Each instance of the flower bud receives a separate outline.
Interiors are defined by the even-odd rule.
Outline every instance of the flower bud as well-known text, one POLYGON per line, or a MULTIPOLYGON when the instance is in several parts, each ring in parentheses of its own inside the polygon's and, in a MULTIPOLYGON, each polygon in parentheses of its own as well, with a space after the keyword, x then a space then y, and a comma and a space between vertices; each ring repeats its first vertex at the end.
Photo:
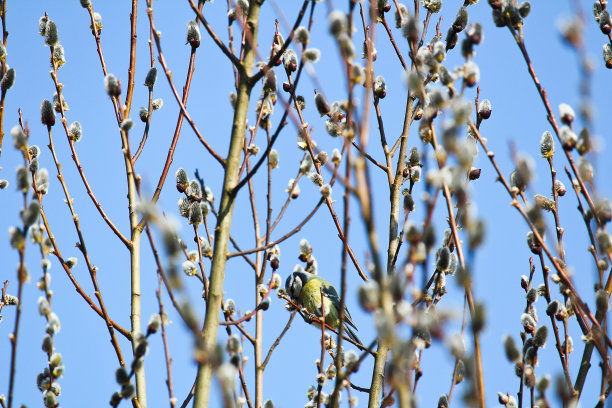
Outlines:
POLYGON ((481 118, 486 120, 487 119, 491 116, 491 102, 487 99, 485 99, 480 102, 478 109, 478 113, 481 118))
POLYGON ((55 115, 52 103, 46 99, 41 103, 41 121, 43 125, 50 127, 55 124, 55 115))
POLYGON ((399 8, 396 9, 395 14, 395 24, 396 28, 401 28, 402 20, 404 17, 408 15, 408 11, 407 7, 403 4, 398 2, 399 8))
POLYGON ((300 26, 295 30, 294 35, 297 42, 303 45, 305 45, 309 43, 309 32, 307 28, 303 26, 300 26))
POLYGON ((511 362, 514 362, 518 360, 520 356, 520 353, 512 337, 508 335, 506 335, 503 340, 504 344, 504 348, 507 359, 511 362))
POLYGON ((552 135, 549 131, 545 131, 542 136, 541 139, 540 144, 541 154, 543 158, 549 158, 553 156, 554 150, 554 140, 552 135))
POLYGON ((303 58, 305 62, 315 63, 318 62, 321 56, 321 52, 319 49, 315 48, 310 48, 306 50, 305 50, 303 54, 303 58))
POLYGON ((580 155, 583 155, 591 151, 592 147, 591 139, 590 134, 587 128, 583 128, 580 132, 576 144, 576 148, 580 155))
POLYGON ((611 69, 612 69, 612 47, 609 43, 605 43, 603 47, 603 57, 605 64, 606 68, 611 69))
POLYGON ((423 6, 431 12, 433 13, 437 13, 441 10, 442 4, 442 0, 423 0, 423 6))
POLYGON ((596 292, 596 296, 595 298, 597 311, 601 313, 606 313, 609 308, 609 296, 608 292, 604 289, 600 289, 596 292))
POLYGON ((531 10, 531 5, 529 1, 525 1, 521 3, 518 8, 519 13, 522 18, 526 18, 529 14, 531 10))
POLYGON ((559 113, 561 120, 561 122, 569 126, 575 119, 575 115, 574 111, 571 106, 565 103, 561 103, 559 106, 559 113))
POLYGON ((115 376, 116 378, 116 382, 120 385, 124 385, 129 384, 130 380, 130 377, 125 367, 121 367, 116 370, 115 376))
POLYGON ((596 239, 598 246, 600 254, 604 255, 609 254, 612 250, 612 238, 608 232, 604 229, 598 228, 596 235, 596 239))
POLYGON ((54 46, 58 44, 59 44, 59 39, 57 27, 54 21, 50 20, 48 20, 45 25, 44 36, 45 34, 45 44, 48 46, 54 46))
POLYGON ((567 150, 571 150, 576 144, 577 138, 575 133, 567 126, 562 126, 559 130, 559 138, 563 146, 567 150))
POLYGON ((145 78, 144 86, 148 87, 149 89, 153 89, 157 79, 157 68, 155 67, 151 67, 147 74, 145 78))
POLYGON ((537 347, 544 347, 545 344, 547 339, 548 331, 547 326, 541 325, 536 331, 534 337, 534 345, 537 347))
POLYGON ((74 121, 69 127, 69 138, 74 141, 77 142, 81 140, 82 136, 82 128, 81 124, 77 121, 74 121))
POLYGON ((457 15, 452 25, 452 29, 457 33, 458 33, 464 30, 467 25, 468 21, 468 15, 467 8, 463 6, 459 10, 457 15))
POLYGON ((345 13, 339 10, 335 10, 330 12, 328 16, 329 22, 329 28, 330 32, 334 37, 338 37, 341 33, 345 33, 348 29, 348 19, 345 13))
POLYGON ((4 92, 5 94, 7 90, 11 89, 14 83, 15 79, 15 71, 13 68, 9 68, 5 73, 0 81, 0 89, 4 95, 4 92))
POLYGON ((116 77, 112 74, 107 74, 104 80, 104 82, 105 90, 110 97, 118 97, 121 93, 121 88, 120 81, 118 81, 116 77))
POLYGON ((203 216, 201 207, 199 202, 196 201, 191 204, 189 214, 189 223, 193 225, 198 225, 202 223, 203 221, 203 216))
POLYGON ((329 103, 328 103, 323 95, 315 91, 315 98, 314 96, 315 105, 321 117, 329 114, 330 110, 330 108, 329 103))

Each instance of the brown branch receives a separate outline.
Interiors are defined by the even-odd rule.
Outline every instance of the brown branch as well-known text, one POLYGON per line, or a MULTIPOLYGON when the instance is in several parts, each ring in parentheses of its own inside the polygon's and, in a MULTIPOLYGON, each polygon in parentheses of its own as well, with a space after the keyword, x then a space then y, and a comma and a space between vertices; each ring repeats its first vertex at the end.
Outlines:
POLYGON ((293 320, 295 316, 295 312, 292 312, 288 321, 281 333, 276 339, 270 348, 262 364, 262 369, 265 369, 272 354, 275 349, 279 344, 282 339, 290 327, 293 320))
POLYGON ((151 8, 147 8, 147 12, 149 17, 150 27, 154 34, 154 38, 158 54, 158 58, 166 76, 174 96, 184 116, 200 141, 211 155, 223 166, 225 166, 225 161, 212 147, 204 138, 201 134, 196 125, 187 111, 186 107, 179 96, 171 76, 172 72, 169 70, 165 60, 164 55, 161 49, 161 42, 159 34, 155 27, 153 19, 153 12, 151 8))
POLYGON ((137 10, 138 0, 132 0, 132 7, 130 15, 130 58, 128 72, 128 85, 125 103, 125 116, 129 117, 132 102, 134 83, 134 79, 136 59, 137 24, 137 10))

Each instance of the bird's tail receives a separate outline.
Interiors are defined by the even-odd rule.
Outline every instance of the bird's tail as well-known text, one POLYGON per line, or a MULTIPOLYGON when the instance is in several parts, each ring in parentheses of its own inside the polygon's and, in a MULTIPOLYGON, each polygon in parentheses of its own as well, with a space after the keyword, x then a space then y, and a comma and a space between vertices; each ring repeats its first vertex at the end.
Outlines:
POLYGON ((360 345, 362 345, 362 343, 355 333, 351 328, 346 325, 344 327, 346 335, 352 340, 360 345))

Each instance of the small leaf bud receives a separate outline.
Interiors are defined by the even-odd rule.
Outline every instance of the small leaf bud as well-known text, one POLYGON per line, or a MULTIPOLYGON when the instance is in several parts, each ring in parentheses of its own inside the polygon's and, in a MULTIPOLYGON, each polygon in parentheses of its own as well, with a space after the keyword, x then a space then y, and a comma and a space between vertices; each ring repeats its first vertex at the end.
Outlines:
POLYGON ((153 89, 157 79, 157 68, 155 67, 151 67, 147 74, 145 78, 144 85, 150 89, 153 89))
POLYGON ((89 8, 91 5, 91 0, 80 0, 80 3, 83 8, 89 8))
POLYGON ((53 106, 51 102, 46 99, 41 103, 41 121, 43 125, 50 127, 55 124, 55 115, 53 106))
POLYGON ((0 190, 2 190, 7 188, 9 184, 8 180, 4 179, 0 179, 0 190))

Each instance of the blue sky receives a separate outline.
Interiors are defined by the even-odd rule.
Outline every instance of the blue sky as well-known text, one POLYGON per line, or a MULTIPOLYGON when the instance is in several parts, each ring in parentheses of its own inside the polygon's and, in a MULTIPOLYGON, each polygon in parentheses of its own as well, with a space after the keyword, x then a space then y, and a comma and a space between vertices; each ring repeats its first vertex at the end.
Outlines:
MULTIPOLYGON (((88 16, 76 1, 43 2, 39 0, 28 3, 8 2, 8 64, 16 70, 17 79, 6 100, 0 178, 11 181, 9 188, 0 192, 0 232, 17 223, 22 197, 16 192, 14 170, 22 161, 11 145, 9 129, 17 123, 20 108, 31 129, 30 143, 42 147, 41 166, 50 169, 51 188, 43 203, 63 254, 80 259, 74 274, 90 296, 94 293, 81 255, 74 245, 77 239, 52 162, 45 129, 39 122, 41 100, 50 99, 55 91, 49 73, 49 53, 37 31, 39 18, 46 12, 57 24, 68 62, 58 71, 70 109, 67 121, 80 120, 85 134, 76 148, 89 181, 106 212, 125 235, 129 230, 124 163, 112 106, 104 90, 102 74, 88 16)), ((475 165, 483 169, 481 179, 471 184, 473 206, 487 223, 487 240, 476 253, 474 268, 474 297, 485 304, 488 320, 482 336, 483 362, 488 405, 497 405, 497 391, 516 393, 519 382, 503 353, 501 338, 506 332, 519 341, 520 317, 525 304, 519 276, 528 272, 530 253, 524 240, 527 229, 482 152, 475 165)), ((481 98, 491 99, 494 115, 480 127, 506 176, 511 172, 510 146, 535 158, 537 178, 528 193, 548 194, 551 189, 547 163, 538 156, 541 132, 552 130, 521 55, 508 30, 493 27, 489 5, 483 1, 469 8, 471 22, 483 23, 485 37, 474 58, 481 70, 481 98)), ((104 406, 115 389, 114 372, 118 366, 103 322, 78 296, 56 261, 52 258, 53 310, 62 321, 62 330, 55 338, 57 351, 63 354, 66 365, 59 402, 66 407, 87 403, 104 406)), ((54 126, 54 138, 68 187, 75 203, 92 262, 99 268, 98 278, 110 316, 125 327, 129 328, 129 254, 103 222, 83 188, 61 127, 54 126)), ((554 109, 564 101, 579 110, 579 66, 573 51, 562 42, 557 27, 559 20, 572 14, 571 1, 535 3, 524 27, 526 43, 535 68, 554 109)), ((204 136, 222 156, 226 156, 232 115, 229 99, 233 78, 230 65, 203 30, 188 107, 204 136)), ((319 332, 297 318, 271 359, 265 375, 264 399, 272 398, 280 408, 306 404, 306 390, 316 379, 315 361, 319 356, 319 332)), ((31 281, 24 289, 15 402, 35 406, 42 398, 35 384, 36 374, 47 364, 40 347, 46 323, 37 311, 40 254, 31 244, 26 249, 31 281)), ((605 160, 609 128, 611 81, 600 56, 604 39, 586 6, 586 46, 594 66, 591 91, 596 110, 594 129, 603 152, 594 163, 600 196, 610 196, 612 189, 605 175, 612 171, 610 160, 605 160)), ((281 274, 284 279, 298 262, 298 240, 306 237, 312 244, 321 275, 339 285, 341 245, 327 209, 323 207, 300 232, 281 244, 281 274)), ((559 206, 567 257, 578 291, 592 304, 595 271, 584 226, 576 210, 577 201, 562 170, 566 159, 557 153, 554 163, 569 191, 559 206)), ((142 192, 151 195, 161 171, 179 111, 161 70, 153 96, 164 98, 164 107, 153 115, 149 139, 135 169, 142 177, 142 192)), ((184 82, 190 47, 185 45, 186 22, 194 17, 186 2, 155 2, 154 15, 157 28, 162 33, 162 47, 178 90, 184 82)), ((159 205, 176 218, 178 194, 171 177, 179 166, 185 168, 192 177, 196 167, 218 198, 223 177, 218 164, 204 151, 186 122, 159 205)), ((129 49, 129 3, 114 1, 94 1, 94 9, 103 16, 102 46, 109 71, 122 79, 126 90, 129 49)), ((381 26, 377 28, 376 72, 387 79, 387 98, 380 103, 388 139, 393 140, 401 133, 406 92, 401 68, 381 26)), ((310 45, 322 50, 321 60, 311 67, 329 100, 345 99, 346 92, 337 49, 327 30, 327 4, 323 2, 316 7, 310 45)), ((417 392, 421 406, 432 406, 450 386, 452 363, 448 349, 438 342, 424 353, 417 392)), ((170 320, 169 337, 176 396, 181 403, 195 377, 191 337, 165 297, 170 320)), ((138 107, 146 105, 148 94, 142 83, 149 67, 148 28, 144 1, 139 2, 136 81, 132 112, 136 125, 131 134, 133 152, 145 127, 137 118, 138 107)), ((273 174, 275 215, 284 201, 287 182, 296 174, 302 152, 296 149, 296 131, 291 122, 275 146, 280 154, 280 166, 273 174)), ((247 264, 235 258, 228 262, 224 287, 228 297, 236 299, 240 311, 254 309, 253 275, 247 264)), ((161 336, 153 336, 145 362, 150 406, 165 406, 167 398, 161 336)), ((318 201, 319 192, 308 179, 300 181, 301 196, 292 203, 272 236, 276 239, 292 229, 318 201)), ((374 167, 371 172, 377 230, 381 246, 386 247, 388 220, 388 193, 385 175, 374 167)), ((311 98, 316 82, 305 74, 298 90, 307 99, 306 121, 315 128, 314 139, 328 153, 342 142, 328 137, 311 98)), ((147 240, 143 240, 143 321, 157 311, 155 267, 147 240)), ((355 295, 360 281, 353 268, 349 268, 348 306, 365 344, 374 339, 373 317, 360 309, 355 295)), ((245 191, 238 197, 232 231, 242 248, 253 248, 252 217, 245 191)), ((274 295, 271 307, 264 315, 264 351, 274 342, 290 315, 274 295)), ((0 246, 0 281, 10 280, 9 293, 15 294, 18 256, 5 240, 0 246)), ((367 248, 356 200, 352 202, 350 241, 358 260, 365 266, 367 248)), ((268 0, 262 8, 260 54, 267 55, 274 30, 274 10, 268 0)), ((205 5, 205 14, 223 41, 227 40, 224 0, 205 5)), ((0 355, 5 362, 9 359, 14 310, 5 306, 0 331, 0 355)), ((562 373, 551 337, 541 354, 537 375, 562 373)), ((464 296, 457 285, 449 278, 447 294, 438 309, 461 311, 464 296)), ((593 406, 598 394, 600 373, 595 355, 582 403, 593 406)), ((571 375, 575 378, 583 347, 575 320, 569 324, 576 349, 570 358, 571 375)), ((184 279, 199 316, 204 315, 197 281, 184 279)), ((265 175, 254 180, 260 217, 265 211, 265 175)), ((446 31, 461 3, 444 2, 442 32, 446 31)), ((291 25, 302 2, 277 1, 291 25)), ((367 359, 353 382, 367 388, 372 364, 367 359)), ((181 218, 181 238, 194 250, 192 228, 181 218)), ((377 158, 383 157, 373 125, 368 152, 377 158)), ((458 47, 449 54, 444 64, 450 69, 463 63, 458 47)), ((245 346, 250 359, 245 370, 253 395, 253 349, 245 346)), ((433 216, 439 238, 445 226, 443 206, 433 216)), ((342 213, 341 189, 337 183, 333 195, 336 212, 342 213)), ((8 369, 0 369, 0 394, 8 389, 8 369)), ((460 329, 460 317, 446 326, 448 336, 460 329)), ((423 148, 413 126, 408 145, 423 148)), ((541 323, 546 322, 544 299, 537 302, 541 323)), ((418 199, 415 217, 423 220, 425 205, 418 199)), ((460 406, 463 384, 457 387, 453 405, 460 406)), ((283 112, 279 102, 272 120, 274 128, 283 112)), ((266 135, 259 131, 255 143, 264 149, 266 135)), ((363 34, 357 31, 354 42, 360 51, 363 34)), ((250 107, 249 123, 256 121, 253 101, 250 107)), ((119 339, 125 355, 129 356, 129 343, 119 339)), ((543 281, 538 268, 534 279, 536 286, 543 281)), ((476 89, 469 89, 465 96, 473 100, 476 89)), ((398 42, 406 60, 407 44, 398 42)), ((368 396, 357 394, 363 407, 368 396)), ((335 1, 334 6, 342 9, 346 3, 335 1)), ((244 327, 254 333, 253 321, 244 327)), ((280 84, 285 72, 277 70, 280 84)), ((416 199, 424 187, 418 184, 416 199)), ((356 96, 364 101, 361 88, 356 96)), ((252 91, 256 99, 260 86, 252 91)))

